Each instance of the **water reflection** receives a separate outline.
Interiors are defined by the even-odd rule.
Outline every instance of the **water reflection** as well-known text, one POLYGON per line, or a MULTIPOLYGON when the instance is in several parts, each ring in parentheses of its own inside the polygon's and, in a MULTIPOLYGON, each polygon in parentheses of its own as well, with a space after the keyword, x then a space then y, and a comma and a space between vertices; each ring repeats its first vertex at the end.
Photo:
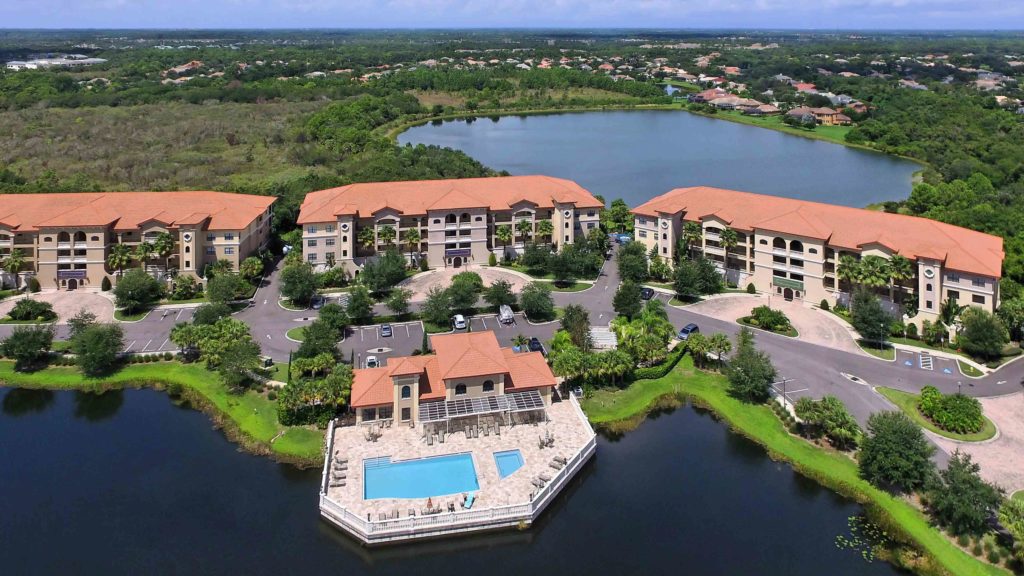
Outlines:
POLYGON ((97 393, 76 391, 74 397, 74 416, 92 422, 97 422, 109 419, 116 415, 124 403, 124 391, 119 389, 97 393))
POLYGON ((24 415, 43 412, 52 405, 55 399, 55 395, 53 391, 49 390, 16 388, 8 391, 3 399, 2 406, 2 410, 5 415, 16 417, 24 416, 24 415))

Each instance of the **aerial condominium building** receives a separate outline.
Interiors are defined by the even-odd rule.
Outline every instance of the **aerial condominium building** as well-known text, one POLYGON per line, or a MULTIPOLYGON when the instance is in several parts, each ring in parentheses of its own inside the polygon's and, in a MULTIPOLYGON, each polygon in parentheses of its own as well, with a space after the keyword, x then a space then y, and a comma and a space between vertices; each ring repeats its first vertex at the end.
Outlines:
POLYGON ((572 181, 545 176, 511 176, 505 177, 370 183, 356 184, 310 193, 302 204, 298 222, 303 228, 302 251, 306 260, 320 268, 340 266, 353 273, 358 272, 366 261, 391 246, 396 247, 414 262, 425 256, 430 267, 458 267, 471 262, 486 264, 489 254, 517 253, 529 241, 549 242, 556 246, 568 243, 598 227, 602 203, 589 192, 572 181), (512 233, 512 238, 499 238, 498 230, 506 225, 512 233))
POLYGON ((154 252, 142 263, 134 259, 123 268, 145 265, 147 271, 159 278, 171 278, 176 273, 198 277, 206 265, 226 258, 237 271, 241 260, 265 247, 269 241, 274 197, 216 192, 187 191, 183 192, 126 192, 19 194, 0 195, 0 261, 14 251, 19 251, 24 259, 22 275, 35 274, 42 287, 72 290, 85 287, 99 289, 104 276, 116 283, 118 269, 107 261, 114 245, 125 244, 133 251, 142 243, 154 243, 168 233, 174 243, 162 253, 154 252))
MULTIPOLYGON (((752 282, 757 289, 791 300, 828 301, 831 305, 847 302, 852 287, 839 268, 840 257, 847 254, 858 260, 873 254, 887 259, 898 253, 912 261, 911 277, 889 283, 898 303, 907 295, 915 295, 919 312, 912 321, 935 320, 945 299, 994 311, 999 303, 999 281, 1004 254, 1002 238, 923 218, 708 187, 674 189, 633 209, 636 239, 672 263, 677 250, 695 250, 715 262, 731 281, 742 287, 752 282), (684 230, 689 222, 699 224, 700 238, 688 244, 684 230)), ((887 297, 889 286, 878 288, 879 294, 887 297)))

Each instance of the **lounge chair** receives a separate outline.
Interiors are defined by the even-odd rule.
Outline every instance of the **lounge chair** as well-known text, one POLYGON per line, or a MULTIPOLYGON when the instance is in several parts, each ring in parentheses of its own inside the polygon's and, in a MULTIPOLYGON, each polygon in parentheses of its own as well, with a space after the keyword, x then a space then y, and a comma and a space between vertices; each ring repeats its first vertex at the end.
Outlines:
POLYGON ((555 470, 561 470, 563 466, 559 463, 555 461, 553 461, 549 463, 550 467, 555 470))
POLYGON ((547 483, 551 481, 551 477, 546 475, 547 474, 539 474, 538 477, 542 482, 547 483))
POLYGON ((471 509, 475 501, 475 493, 470 493, 467 497, 465 502, 463 504, 463 508, 467 509, 471 509))
POLYGON ((464 428, 464 431, 467 439, 470 438, 471 438, 471 433, 470 428, 467 424, 464 428))
POLYGON ((427 438, 427 445, 429 446, 433 446, 433 435, 428 435, 427 438))
POLYGON ((568 460, 565 457, 561 456, 557 456, 553 459, 557 462, 563 465, 563 466, 567 464, 568 460))
POLYGON ((537 479, 532 479, 531 482, 535 487, 539 488, 543 488, 544 484, 544 483, 537 479))
POLYGON ((499 436, 500 436, 501 432, 500 431, 501 426, 500 424, 496 424, 495 427, 495 434, 499 436))
POLYGON ((339 481, 334 481, 329 484, 329 486, 333 488, 338 487, 342 487, 346 486, 346 482, 343 480, 339 481))

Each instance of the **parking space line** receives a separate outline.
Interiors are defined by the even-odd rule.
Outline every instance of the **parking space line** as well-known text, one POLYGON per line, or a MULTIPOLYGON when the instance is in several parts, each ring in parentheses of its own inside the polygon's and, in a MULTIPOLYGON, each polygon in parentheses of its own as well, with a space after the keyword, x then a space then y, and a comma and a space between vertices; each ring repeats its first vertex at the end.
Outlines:
POLYGON ((143 346, 142 352, 146 352, 149 346, 152 342, 152 338, 151 341, 150 339, 144 347, 143 346))
POLYGON ((123 352, 129 352, 135 344, 137 340, 133 340, 124 350, 123 352))
POLYGON ((411 337, 410 326, 408 323, 405 325, 407 333, 407 337, 411 337))
POLYGON ((165 339, 158 349, 159 350, 163 350, 166 345, 168 344, 169 338, 165 338, 165 339))
POLYGON ((178 321, 180 321, 181 314, 183 313, 185 309, 183 308, 181 309, 179 309, 175 319, 176 323, 178 321))
POLYGON ((486 320, 485 318, 481 317, 480 319, 484 329, 485 330, 487 329, 486 320))

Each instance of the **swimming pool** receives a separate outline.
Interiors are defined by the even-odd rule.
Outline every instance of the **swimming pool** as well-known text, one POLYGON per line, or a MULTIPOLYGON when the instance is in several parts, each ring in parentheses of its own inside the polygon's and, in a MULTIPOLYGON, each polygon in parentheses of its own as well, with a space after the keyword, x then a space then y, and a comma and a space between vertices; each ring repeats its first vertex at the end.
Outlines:
POLYGON ((475 491, 480 489, 471 453, 462 453, 443 456, 391 462, 389 457, 364 460, 364 499, 397 498, 427 498, 475 491))
POLYGON ((499 472, 500 478, 504 478, 515 472, 522 467, 524 462, 520 450, 516 449, 502 452, 495 452, 493 456, 499 472))

